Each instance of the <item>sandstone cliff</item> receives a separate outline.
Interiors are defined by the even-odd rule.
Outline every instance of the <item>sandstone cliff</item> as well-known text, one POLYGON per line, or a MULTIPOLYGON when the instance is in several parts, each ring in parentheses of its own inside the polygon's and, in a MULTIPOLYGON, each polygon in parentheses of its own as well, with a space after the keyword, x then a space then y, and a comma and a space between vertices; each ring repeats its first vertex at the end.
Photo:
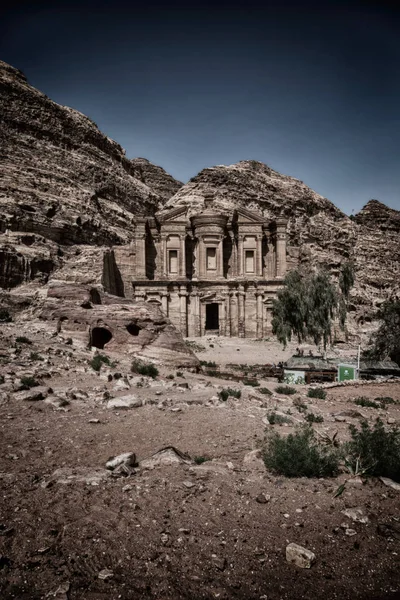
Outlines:
POLYGON ((178 181, 166 172, 162 167, 155 165, 145 158, 136 158, 131 160, 134 176, 149 187, 159 195, 164 201, 168 201, 183 185, 183 183, 178 181))
POLYGON ((128 243, 132 236, 132 224, 137 214, 153 214, 181 185, 162 169, 148 163, 142 170, 143 176, 135 163, 126 158, 124 150, 115 142, 102 133, 90 119, 74 109, 58 105, 28 83, 22 72, 0 61, 0 207, 1 214, 0 232, 22 232, 36 235, 36 240, 50 240, 45 265, 41 250, 36 257, 37 243, 30 243, 29 253, 25 241, 20 244, 22 251, 15 247, 15 255, 22 254, 24 258, 12 256, 10 240, 0 235, 2 249, 1 286, 11 287, 32 277, 46 278, 50 272, 64 263, 52 242, 63 246, 74 244, 106 245, 128 243), (142 179, 154 184, 154 189, 145 184, 142 179))

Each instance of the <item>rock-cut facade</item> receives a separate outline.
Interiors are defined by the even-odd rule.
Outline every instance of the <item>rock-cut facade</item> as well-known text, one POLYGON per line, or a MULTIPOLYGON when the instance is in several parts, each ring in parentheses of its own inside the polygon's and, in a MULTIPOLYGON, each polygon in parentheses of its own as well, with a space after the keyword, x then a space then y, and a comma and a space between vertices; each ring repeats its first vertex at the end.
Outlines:
POLYGON ((153 217, 138 219, 136 223, 133 242, 128 246, 116 248, 105 256, 103 283, 111 291, 139 301, 156 303, 184 336, 196 337, 211 334, 230 336, 261 338, 271 334, 271 313, 272 301, 281 287, 286 273, 286 237, 287 221, 281 218, 268 222, 259 214, 239 207, 227 215, 214 206, 212 197, 206 196, 203 209, 194 214, 190 214, 188 207, 178 207, 167 212, 158 213, 153 217))

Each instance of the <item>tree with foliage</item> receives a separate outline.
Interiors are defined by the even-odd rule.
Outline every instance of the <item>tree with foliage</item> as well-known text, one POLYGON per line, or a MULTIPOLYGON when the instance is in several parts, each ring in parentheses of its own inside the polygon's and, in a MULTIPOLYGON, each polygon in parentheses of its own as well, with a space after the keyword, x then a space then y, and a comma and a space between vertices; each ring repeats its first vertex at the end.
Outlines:
POLYGON ((299 343, 311 337, 316 345, 323 343, 324 351, 331 340, 333 319, 338 318, 343 329, 347 311, 347 301, 350 290, 354 282, 354 272, 351 263, 346 263, 342 268, 339 278, 339 290, 332 281, 329 273, 323 271, 305 276, 296 271, 290 272, 285 279, 285 287, 279 292, 272 309, 273 314, 272 325, 273 332, 284 346, 291 340, 292 335, 296 336, 299 343))
POLYGON ((400 365, 400 299, 388 300, 383 303, 378 313, 378 317, 382 322, 376 334, 371 338, 372 348, 365 353, 367 357, 376 360, 382 360, 388 357, 395 362, 400 365))

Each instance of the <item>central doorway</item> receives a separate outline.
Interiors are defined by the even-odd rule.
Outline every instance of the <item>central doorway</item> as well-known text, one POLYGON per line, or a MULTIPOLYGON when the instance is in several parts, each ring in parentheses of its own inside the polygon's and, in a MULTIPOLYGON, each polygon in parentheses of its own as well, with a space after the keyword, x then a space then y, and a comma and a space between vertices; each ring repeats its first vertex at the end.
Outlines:
POLYGON ((215 330, 219 332, 219 303, 212 303, 210 304, 206 304, 206 318, 205 329, 209 331, 210 330, 215 330))

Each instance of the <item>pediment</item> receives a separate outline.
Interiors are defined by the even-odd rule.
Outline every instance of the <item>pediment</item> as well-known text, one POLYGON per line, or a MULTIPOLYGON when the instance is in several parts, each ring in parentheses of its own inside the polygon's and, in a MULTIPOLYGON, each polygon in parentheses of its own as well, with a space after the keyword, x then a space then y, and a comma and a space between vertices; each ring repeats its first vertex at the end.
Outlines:
POLYGON ((186 222, 187 218, 187 207, 183 206, 180 206, 162 214, 157 215, 158 221, 163 224, 170 222, 186 222))
POLYGON ((265 223, 265 219, 261 214, 253 212, 243 208, 238 208, 237 211, 238 223, 252 223, 261 225, 265 223))

